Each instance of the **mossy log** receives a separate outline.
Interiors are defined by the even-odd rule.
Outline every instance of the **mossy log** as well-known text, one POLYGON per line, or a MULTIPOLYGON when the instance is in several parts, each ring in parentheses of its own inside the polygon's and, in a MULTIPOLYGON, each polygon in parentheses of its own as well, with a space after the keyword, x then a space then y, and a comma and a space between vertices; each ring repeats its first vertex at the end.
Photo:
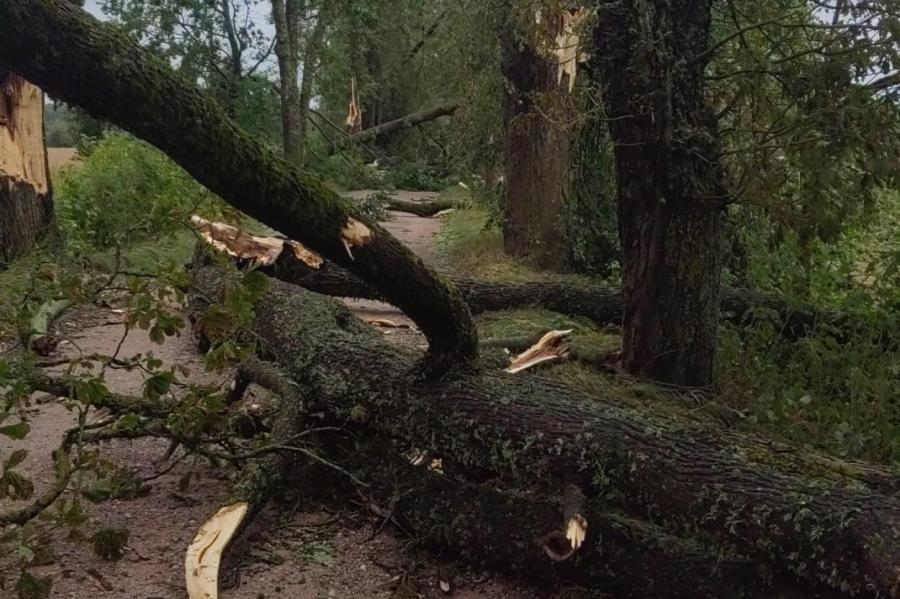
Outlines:
MULTIPOLYGON (((672 536, 695 538, 698 534, 770 568, 778 575, 791 575, 805 583, 859 594, 878 593, 885 597, 896 591, 900 566, 900 482, 894 474, 874 467, 836 460, 739 432, 718 429, 675 410, 665 414, 658 407, 642 408, 624 398, 593 396, 538 377, 508 375, 497 371, 449 371, 440 380, 424 379, 408 367, 414 351, 390 345, 340 303, 274 279, 256 308, 256 335, 262 354, 312 391, 315 411, 323 411, 338 419, 362 421, 375 434, 398 438, 465 467, 491 471, 513 486, 541 481, 548 490, 573 482, 584 489, 589 502, 602 498, 606 507, 658 526, 672 536)), ((206 297, 214 297, 224 275, 219 268, 200 269, 197 279, 206 297)))
POLYGON ((583 512, 588 524, 587 539, 570 560, 552 561, 545 554, 548 537, 561 527, 565 507, 561 495, 540 487, 502 491, 494 480, 477 483, 411 463, 402 457, 396 447, 369 439, 352 447, 355 470, 369 485, 362 493, 405 532, 413 535, 438 552, 449 553, 468 562, 510 573, 542 586, 573 585, 619 598, 678 597, 697 599, 760 598, 828 598, 844 596, 839 591, 804 586, 789 577, 777 576, 764 566, 732 550, 708 542, 700 532, 692 539, 669 534, 663 527, 608 508, 599 497, 587 503, 583 512))
POLYGON ((166 61, 144 49, 110 24, 100 22, 73 4, 59 0, 7 0, 0 3, 0 54, 3 64, 37 84, 54 97, 80 107, 96 118, 108 120, 159 147, 195 178, 238 209, 307 246, 369 282, 414 320, 429 340, 428 364, 436 373, 458 362, 473 361, 477 354, 477 333, 466 307, 458 293, 385 229, 361 216, 352 205, 315 178, 299 170, 231 121, 217 102, 177 75, 166 61))
MULTIPOLYGON (((473 314, 529 307, 540 307, 571 316, 582 316, 601 324, 621 324, 625 307, 620 292, 608 286, 581 282, 565 281, 510 283, 483 281, 462 277, 451 277, 450 281, 459 291, 473 314)), ((784 337, 795 340, 811 333, 817 327, 821 325, 840 340, 847 340, 854 334, 865 330, 863 323, 858 323, 848 313, 818 309, 810 305, 794 304, 777 295, 736 288, 722 290, 721 317, 737 324, 748 324, 764 314, 773 314, 781 325, 779 329, 784 337)), ((276 278, 325 295, 390 301, 374 287, 338 266, 326 261, 318 271, 311 269, 286 253, 276 263, 266 269, 266 273, 276 278)), ((882 341, 886 343, 897 340, 896 334, 886 330, 881 332, 882 341)))

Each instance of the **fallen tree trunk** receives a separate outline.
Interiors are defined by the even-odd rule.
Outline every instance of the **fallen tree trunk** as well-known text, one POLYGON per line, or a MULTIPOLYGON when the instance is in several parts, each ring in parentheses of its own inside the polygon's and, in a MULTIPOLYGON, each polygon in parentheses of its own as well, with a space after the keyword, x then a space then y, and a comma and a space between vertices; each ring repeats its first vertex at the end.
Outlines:
MULTIPOLYGON (((412 351, 389 345, 339 303, 275 280, 256 308, 256 336, 265 352, 285 373, 308 386, 316 402, 312 409, 342 420, 363 418, 369 430, 427 449, 466 468, 486 469, 501 476, 506 484, 528 485, 539 479, 551 497, 564 482, 580 485, 590 502, 602 496, 606 507, 650 522, 679 537, 704 536, 780 573, 787 573, 812 586, 822 585, 858 594, 877 593, 887 596, 898 589, 900 570, 900 482, 892 473, 868 466, 842 462, 729 430, 721 430, 674 412, 663 416, 619 398, 594 397, 549 381, 494 372, 450 372, 439 381, 422 379, 408 369, 412 351)), ((220 269, 203 269, 197 276, 206 297, 213 297, 224 275, 220 269)))
POLYGON ((369 485, 364 492, 381 518, 387 518, 438 552, 448 552, 469 562, 508 572, 543 585, 568 584, 603 592, 605 596, 621 598, 680 597, 695 599, 759 598, 806 599, 843 596, 840 592, 805 587, 784 576, 777 576, 753 560, 709 543, 701 533, 691 539, 672 535, 660 526, 608 509, 599 498, 588 503, 585 510, 589 537, 572 559, 561 561, 548 560, 545 549, 549 537, 562 525, 564 509, 559 497, 538 488, 502 492, 493 481, 474 483, 411 464, 382 443, 375 442, 356 447, 352 463, 369 485))
MULTIPOLYGON (((481 281, 469 278, 451 277, 451 282, 459 291, 473 314, 535 306, 571 316, 584 316, 600 324, 621 324, 624 306, 620 292, 607 286, 572 281, 511 283, 481 281)), ((864 328, 847 313, 818 309, 809 305, 795 305, 774 294, 767 294, 745 289, 723 289, 721 312, 723 318, 738 324, 753 322, 759 315, 772 314, 781 322, 781 335, 793 340, 807 335, 817 327, 824 327, 841 340, 845 341, 864 328)), ((325 295, 390 301, 372 286, 332 263, 325 262, 320 269, 313 270, 289 255, 284 255, 274 265, 267 267, 266 272, 276 278, 325 295)), ((896 334, 887 330, 880 332, 885 343, 896 339, 896 334)))
POLYGON ((434 216, 442 211, 456 208, 458 203, 449 199, 437 199, 421 201, 417 201, 403 200, 395 198, 390 198, 386 203, 386 207, 391 210, 409 213, 426 218, 434 216))
POLYGON ((414 127, 438 118, 451 115, 459 108, 458 102, 449 102, 435 107, 410 114, 400 118, 377 125, 336 141, 329 150, 329 155, 339 152, 351 146, 365 143, 386 135, 414 127))
POLYGON ((58 0, 6 0, 0 3, 0 53, 3 63, 59 99, 81 107, 95 117, 108 120, 159 147, 197 179, 236 208, 299 241, 373 285, 414 320, 429 340, 428 366, 437 373, 456 364, 473 361, 477 354, 477 332, 458 293, 385 229, 359 215, 349 203, 314 178, 296 169, 231 121, 212 97, 200 92, 171 70, 171 66, 108 24, 101 23, 71 3, 58 0))

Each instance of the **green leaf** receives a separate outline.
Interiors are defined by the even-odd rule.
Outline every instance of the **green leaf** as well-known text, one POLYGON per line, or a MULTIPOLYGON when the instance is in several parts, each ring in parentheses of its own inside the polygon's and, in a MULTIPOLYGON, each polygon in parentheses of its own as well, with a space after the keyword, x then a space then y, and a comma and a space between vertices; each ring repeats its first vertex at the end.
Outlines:
POLYGON ((107 527, 100 530, 92 537, 93 548, 96 554, 103 559, 109 561, 118 561, 124 554, 124 549, 127 544, 130 534, 128 529, 107 527))
POLYGON ((149 399, 156 399, 168 392, 174 379, 174 375, 170 372, 161 372, 150 377, 145 381, 144 388, 144 396, 149 399))
POLYGON ((25 438, 30 431, 30 427, 26 422, 22 421, 16 424, 0 427, 0 434, 15 440, 21 440, 25 438))
POLYGON ((19 449, 12 452, 12 454, 8 457, 4 463, 4 470, 10 470, 21 464, 28 455, 28 451, 24 449, 19 449))
POLYGON ((49 577, 38 577, 31 574, 24 570, 16 584, 16 592, 19 599, 46 599, 50 597, 52 586, 52 579, 49 577))

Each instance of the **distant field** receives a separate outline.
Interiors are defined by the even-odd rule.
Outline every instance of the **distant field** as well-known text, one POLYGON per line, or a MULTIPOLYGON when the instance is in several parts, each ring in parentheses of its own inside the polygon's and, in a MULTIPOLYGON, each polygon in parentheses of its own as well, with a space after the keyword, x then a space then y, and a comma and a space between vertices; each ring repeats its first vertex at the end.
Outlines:
POLYGON ((47 148, 49 167, 51 173, 54 173, 64 166, 72 162, 76 159, 76 148, 47 148))

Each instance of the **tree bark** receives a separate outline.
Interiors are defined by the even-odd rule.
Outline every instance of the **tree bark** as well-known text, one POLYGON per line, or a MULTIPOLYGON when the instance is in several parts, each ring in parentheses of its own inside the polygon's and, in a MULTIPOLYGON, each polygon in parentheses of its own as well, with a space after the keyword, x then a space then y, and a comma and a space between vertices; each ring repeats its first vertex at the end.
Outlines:
MULTIPOLYGON (((531 45, 522 42, 512 16, 519 10, 516 3, 503 2, 498 10, 504 15, 497 26, 501 49, 501 68, 507 83, 504 102, 505 148, 505 176, 503 232, 506 253, 525 259, 542 268, 559 269, 563 260, 561 213, 569 187, 570 129, 567 123, 572 111, 566 82, 558 82, 558 61, 554 55, 547 56, 531 45)), ((540 26, 546 28, 548 37, 555 37, 556 19, 546 16, 540 26)))
MULTIPOLYGON (((606 286, 573 281, 510 283, 483 281, 461 277, 449 277, 450 282, 460 291, 472 314, 529 307, 539 307, 571 316, 588 318, 601 325, 623 323, 624 303, 621 292, 606 286)), ((871 332, 869 323, 857 321, 846 312, 819 309, 810 305, 788 303, 781 296, 740 288, 726 288, 721 292, 720 318, 741 325, 752 323, 756 318, 755 312, 771 313, 779 320, 779 334, 792 341, 812 333, 820 326, 841 343, 851 340, 854 336, 871 332)), ((286 253, 273 265, 262 270, 271 276, 325 295, 389 301, 375 288, 343 269, 327 261, 318 269, 312 269, 286 253)), ((878 335, 878 340, 886 345, 898 342, 898 332, 885 327, 878 335)))
POLYGON ((336 153, 351 146, 369 142, 393 133, 414 127, 438 118, 451 115, 456 111, 459 105, 457 102, 449 102, 432 108, 413 113, 403 117, 374 126, 344 138, 337 140, 329 151, 329 155, 336 153))
POLYGON ((428 338, 430 347, 425 365, 435 373, 472 362, 477 354, 477 333, 461 295, 387 231, 356 213, 351 206, 319 181, 287 163, 230 121, 213 99, 195 89, 171 71, 171 67, 116 30, 67 3, 56 0, 8 0, 0 3, 0 53, 5 63, 57 97, 136 134, 164 151, 197 179, 236 208, 306 245, 371 283, 412 318, 428 338))
POLYGON ((756 599, 816 599, 844 597, 842 592, 801 585, 788 576, 764 577, 773 573, 753 560, 710 544, 701 534, 694 538, 674 536, 658 525, 610 509, 598 501, 588 502, 584 515, 588 523, 588 539, 571 559, 559 562, 548 559, 542 548, 548 537, 562 525, 564 509, 559 494, 536 488, 501 490, 495 480, 473 483, 460 477, 413 466, 394 448, 381 447, 370 439, 358 446, 352 463, 358 476, 371 485, 364 491, 382 512, 389 512, 400 528, 443 554, 449 553, 470 563, 507 572, 546 587, 574 585, 615 598, 756 599))
MULTIPOLYGON (((891 472, 866 465, 839 461, 760 438, 714 427, 670 405, 661 416, 659 401, 646 408, 636 398, 592 396, 543 379, 490 372, 456 373, 437 382, 421 379, 407 369, 411 350, 391 345, 337 302, 275 280, 256 307, 255 339, 282 371, 310 389, 314 412, 322 411, 342 422, 359 422, 376 435, 400 439, 412 446, 426 449, 467 473, 482 470, 498 475, 495 485, 524 488, 540 487, 545 495, 558 496, 562 483, 579 485, 589 502, 602 497, 604 507, 653 524, 670 536, 698 539, 770 567, 775 575, 790 575, 811 588, 821 585, 846 592, 890 594, 897 586, 900 566, 900 482, 891 472)), ((215 297, 224 275, 220 268, 208 268, 198 271, 199 297, 215 297)))
MULTIPOLYGON (((318 67, 319 55, 325 31, 326 19, 323 9, 319 9, 316 19, 316 23, 311 34, 308 39, 304 53, 302 73, 302 80, 299 99, 298 135, 302 143, 305 144, 309 115, 309 107, 312 96, 313 86, 316 71, 318 67)), ((301 163, 305 153, 305 145, 301 149, 301 163)))
POLYGON ((677 0, 673 2, 629 0, 604 6, 598 15, 594 39, 616 158, 619 229, 623 255, 623 283, 625 302, 623 361, 628 371, 678 385, 705 386, 712 384, 718 321, 723 209, 727 192, 717 148, 718 136, 715 118, 705 96, 704 63, 691 59, 705 52, 709 42, 711 0, 677 0))
POLYGON ((43 118, 44 96, 39 88, 12 73, 0 72, 0 268, 31 249, 42 239, 55 230, 52 196, 45 142, 43 118))
POLYGON ((285 159, 294 164, 300 164, 302 157, 303 135, 301 128, 301 100, 298 85, 300 17, 301 9, 298 5, 301 0, 272 0, 272 12, 275 31, 275 52, 277 57, 279 73, 279 91, 281 107, 283 150, 285 159))

